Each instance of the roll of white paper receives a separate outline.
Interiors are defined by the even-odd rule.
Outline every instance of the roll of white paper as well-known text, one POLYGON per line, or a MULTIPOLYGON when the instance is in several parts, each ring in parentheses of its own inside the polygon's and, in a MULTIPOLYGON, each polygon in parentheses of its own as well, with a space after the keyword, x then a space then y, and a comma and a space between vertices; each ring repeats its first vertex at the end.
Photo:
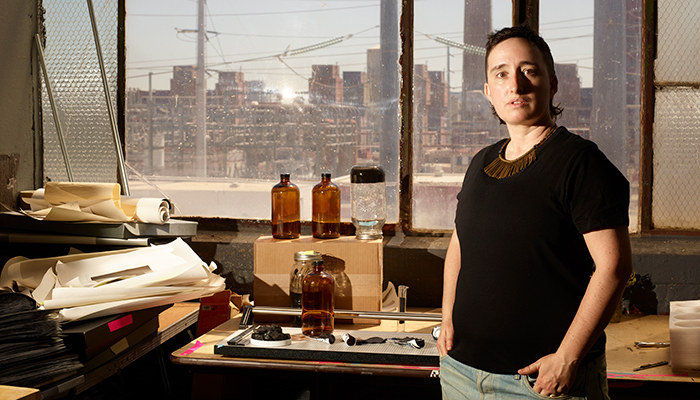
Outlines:
POLYGON ((161 224, 166 223, 170 218, 170 204, 168 200, 160 198, 138 198, 122 197, 121 201, 123 205, 129 205, 135 207, 135 212, 132 216, 139 222, 161 224))

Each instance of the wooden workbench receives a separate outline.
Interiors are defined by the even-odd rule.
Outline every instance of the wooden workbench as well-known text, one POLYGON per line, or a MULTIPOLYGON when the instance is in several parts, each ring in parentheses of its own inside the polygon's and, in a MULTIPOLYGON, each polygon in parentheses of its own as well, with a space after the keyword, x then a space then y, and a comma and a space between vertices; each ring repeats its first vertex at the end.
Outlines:
MULTIPOLYGON (((196 339, 177 351, 171 354, 171 361, 176 364, 191 367, 234 369, 241 368, 291 370, 297 371, 343 373, 371 375, 431 378, 439 377, 437 366, 394 365, 388 364, 366 364, 320 361, 280 360, 272 359, 230 357, 214 354, 214 346, 238 329, 240 319, 239 315, 234 318, 215 328, 208 333, 196 339)), ((398 321, 384 320, 378 325, 337 325, 336 329, 341 330, 397 332, 398 321)), ((434 326, 438 327, 439 323, 434 323, 418 321, 405 321, 405 333, 431 333, 434 326)))
POLYGON ((635 346, 635 342, 641 341, 646 342, 669 342, 669 315, 650 315, 641 317, 625 316, 621 322, 610 323, 606 329, 607 341, 606 354, 608 369, 608 379, 671 382, 691 382, 700 383, 700 371, 685 371, 673 370, 671 366, 665 365, 635 372, 634 369, 643 365, 664 361, 670 361, 670 347, 642 348, 635 346))
MULTIPOLYGON (((383 390, 387 382, 395 385, 386 393, 389 397, 397 395, 396 389, 408 385, 417 385, 406 389, 403 393, 420 395, 424 398, 440 398, 439 377, 439 367, 433 366, 378 364, 232 357, 214 353, 214 346, 239 329, 239 315, 172 353, 171 360, 174 364, 185 366, 193 372, 204 372, 208 377, 219 376, 206 385, 209 393, 193 391, 193 398, 212 398, 245 388, 250 396, 270 379, 283 379, 287 374, 291 377, 286 381, 290 387, 300 380, 314 380, 321 388, 318 392, 334 397, 338 394, 332 388, 338 385, 349 386, 344 394, 352 398, 362 397, 369 391, 383 390), (365 383, 374 379, 372 389, 357 389, 370 387, 365 383), (365 390, 350 395, 353 390, 365 390), (256 389, 246 388, 253 385, 256 389)), ((633 369, 645 364, 668 360, 670 348, 636 348, 634 342, 639 341, 668 342, 668 316, 653 316, 635 317, 625 316, 621 322, 612 323, 606 328, 608 375, 611 390, 621 388, 628 391, 641 390, 646 393, 655 390, 660 390, 667 394, 671 391, 695 391, 693 383, 700 382, 700 371, 675 371, 667 365, 635 372, 633 369)), ((397 321, 383 320, 380 325, 338 325, 336 329, 362 330, 387 332, 396 331, 397 321)), ((412 332, 429 333, 440 323, 416 321, 405 321, 405 331, 408 336, 412 332)), ((439 309, 428 311, 439 313, 439 309)))

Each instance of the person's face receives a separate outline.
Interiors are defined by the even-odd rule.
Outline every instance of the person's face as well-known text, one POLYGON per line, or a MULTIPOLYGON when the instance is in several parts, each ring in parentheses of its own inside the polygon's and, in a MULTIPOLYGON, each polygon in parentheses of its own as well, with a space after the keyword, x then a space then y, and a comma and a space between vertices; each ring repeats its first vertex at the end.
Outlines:
POLYGON ((511 38, 505 40, 494 47, 489 55, 487 62, 487 81, 484 87, 485 94, 495 109, 499 117, 509 125, 551 125, 550 102, 557 90, 557 81, 556 76, 549 76, 543 56, 539 50, 528 41, 522 38, 511 38))

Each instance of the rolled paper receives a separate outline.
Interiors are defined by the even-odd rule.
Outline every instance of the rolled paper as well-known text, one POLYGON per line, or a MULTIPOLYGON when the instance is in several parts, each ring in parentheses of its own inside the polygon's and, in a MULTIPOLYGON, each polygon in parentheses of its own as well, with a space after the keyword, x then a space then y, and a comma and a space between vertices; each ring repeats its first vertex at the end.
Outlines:
POLYGON ((58 221, 88 221, 111 222, 139 222, 157 224, 163 224, 169 222, 171 205, 169 200, 161 198, 120 197, 120 185, 116 183, 86 183, 64 182, 48 182, 45 188, 36 190, 31 197, 23 199, 31 206, 30 216, 38 219, 58 221))
POLYGON ((344 342, 349 346, 354 346, 356 343, 356 339, 351 335, 347 333, 343 333, 341 336, 344 342))
POLYGON ((335 336, 332 334, 328 335, 324 335, 316 337, 309 337, 312 339, 323 342, 327 344, 334 344, 335 342, 335 336))
POLYGON ((437 326, 432 329, 432 337, 436 340, 438 340, 440 334, 441 328, 441 326, 437 326))
POLYGON ((139 222, 159 224, 164 224, 170 219, 170 203, 168 200, 159 198, 131 198, 123 197, 121 202, 124 212, 139 222))

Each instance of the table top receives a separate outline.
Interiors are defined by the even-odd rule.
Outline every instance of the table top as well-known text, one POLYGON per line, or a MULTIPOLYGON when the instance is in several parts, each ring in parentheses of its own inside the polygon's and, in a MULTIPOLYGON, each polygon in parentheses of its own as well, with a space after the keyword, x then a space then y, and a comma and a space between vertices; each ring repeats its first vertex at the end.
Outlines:
POLYGON ((673 370, 669 364, 638 371, 632 371, 643 365, 664 361, 670 361, 670 347, 657 347, 641 348, 636 346, 634 342, 669 342, 669 315, 649 315, 647 316, 623 316, 622 321, 609 324, 605 331, 607 338, 606 354, 608 370, 608 379, 678 382, 691 382, 700 383, 700 371, 673 370))
MULTIPOLYGON (((438 367, 426 365, 380 364, 361 363, 353 362, 317 361, 286 359, 277 359, 242 357, 232 357, 214 353, 214 347, 239 329, 240 314, 171 354, 171 361, 176 364, 197 367, 242 368, 271 369, 316 372, 327 372, 376 375, 381 376, 428 377, 439 377, 438 367)), ((397 335, 408 336, 412 333, 431 334, 433 328, 440 323, 421 321, 405 321, 403 332, 397 332, 399 321, 383 320, 377 325, 351 324, 338 324, 334 327, 338 332, 347 331, 376 332, 396 332, 397 335)), ((421 312, 432 312, 439 313, 440 309, 422 309, 421 312)), ((426 347, 431 344, 426 343, 426 347)))
MULTIPOLYGON (((198 367, 271 369, 320 372, 329 372, 411 377, 439 377, 439 370, 438 366, 357 363, 241 357, 234 357, 214 353, 214 347, 239 329, 240 314, 171 354, 171 361, 176 364, 198 367)), ((646 364, 670 360, 669 347, 649 348, 640 348, 634 345, 636 341, 655 342, 669 342, 668 315, 651 315, 649 316, 624 316, 620 322, 610 323, 606 329, 608 378, 616 380, 636 380, 676 382, 700 382, 700 371, 683 371, 673 370, 671 366, 665 365, 638 371, 632 370, 646 364)), ((382 320, 380 325, 337 325, 336 330, 397 332, 398 321, 382 320)), ((404 325, 405 333, 429 333, 440 323, 423 321, 406 321, 404 325)), ((439 309, 423 309, 419 311, 439 313, 439 309)))

